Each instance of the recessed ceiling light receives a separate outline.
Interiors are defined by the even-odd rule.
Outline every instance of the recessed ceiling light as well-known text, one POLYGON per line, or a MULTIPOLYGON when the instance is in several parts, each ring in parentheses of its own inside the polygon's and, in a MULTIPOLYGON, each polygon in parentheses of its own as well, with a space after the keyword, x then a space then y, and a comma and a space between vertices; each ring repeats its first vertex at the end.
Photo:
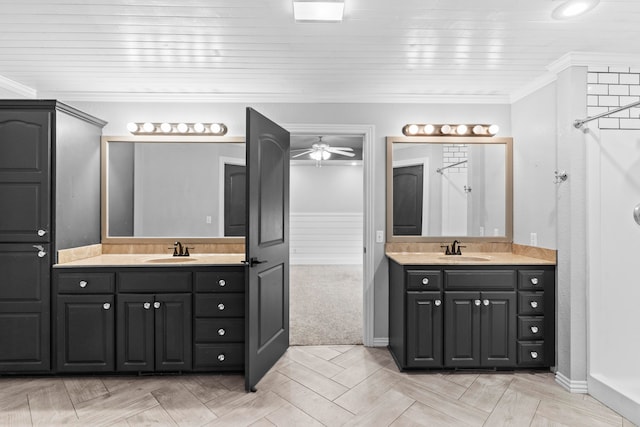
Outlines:
POLYGON ((575 17, 583 14, 587 12, 597 6, 600 0, 566 0, 552 12, 552 17, 555 19, 567 19, 575 17))
POLYGON ((294 17, 296 21, 309 22, 337 22, 342 21, 344 12, 344 0, 336 1, 327 0, 323 1, 315 1, 295 0, 293 3, 294 17))

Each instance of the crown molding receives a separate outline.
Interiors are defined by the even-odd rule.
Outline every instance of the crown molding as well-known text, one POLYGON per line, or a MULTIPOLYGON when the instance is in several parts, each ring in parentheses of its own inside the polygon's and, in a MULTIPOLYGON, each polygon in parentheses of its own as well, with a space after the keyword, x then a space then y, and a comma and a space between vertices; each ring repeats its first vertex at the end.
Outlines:
POLYGON ((640 66, 640 57, 636 54, 628 54, 597 52, 569 52, 547 66, 547 68, 551 73, 558 74, 568 68, 575 66, 582 66, 586 67, 593 66, 602 66, 615 67, 619 66, 626 67, 636 67, 640 66))
POLYGON ((517 90, 512 92, 510 98, 510 103, 512 104, 539 90, 544 87, 551 83, 555 82, 557 79, 557 74, 547 72, 524 86, 517 90))
POLYGON ((0 75, 0 89, 4 89, 10 92, 21 96, 26 98, 33 99, 37 98, 37 91, 32 88, 0 75))

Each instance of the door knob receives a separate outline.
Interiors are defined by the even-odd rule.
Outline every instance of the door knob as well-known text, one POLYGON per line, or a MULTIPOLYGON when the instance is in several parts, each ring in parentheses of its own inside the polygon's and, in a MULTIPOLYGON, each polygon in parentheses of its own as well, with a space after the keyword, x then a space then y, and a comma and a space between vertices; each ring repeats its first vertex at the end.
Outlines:
POLYGON ((146 310, 150 309, 151 305, 149 302, 145 302, 143 305, 143 308, 146 310))
POLYGON ((87 286, 88 282, 84 280, 82 280, 79 282, 79 286, 82 288, 85 288, 87 286))
POLYGON ((39 229, 37 232, 37 234, 40 238, 41 237, 45 236, 47 232, 43 229, 39 229))
POLYGON ((217 330, 217 332, 219 336, 224 336, 226 332, 225 329, 221 328, 217 330))
POLYGON ((103 307, 105 310, 109 310, 111 306, 111 304, 109 303, 105 303, 104 302, 103 307))
POLYGON ((38 252, 37 256, 41 258, 45 257, 46 255, 47 254, 42 245, 32 245, 34 248, 38 250, 38 252))
POLYGON ((477 299, 474 301, 474 303, 476 306, 480 306, 481 304, 481 300, 477 299))
POLYGON ((538 353, 534 351, 530 352, 530 354, 532 359, 537 359, 538 357, 538 353))
POLYGON ((217 306, 220 311, 224 310, 225 309, 225 305, 223 303, 219 303, 218 306, 217 306))
POLYGON ((153 304, 155 309, 156 309, 160 308, 161 304, 160 302, 154 302, 154 304, 153 304))
POLYGON ((532 333, 537 334, 539 330, 540 329, 536 326, 532 326, 530 329, 532 333))
POLYGON ((532 284, 533 285, 537 285, 539 283, 539 279, 535 277, 531 278, 530 280, 532 284))
POLYGON ((425 278, 422 279, 422 284, 424 285, 428 285, 429 283, 429 279, 425 277, 425 278))
POLYGON ((530 304, 531 307, 534 308, 534 309, 538 307, 538 303, 535 301, 531 301, 530 304))
POLYGON ((218 283, 220 287, 224 287, 226 285, 226 281, 224 279, 220 279, 218 282, 218 283))
POLYGON ((223 354, 219 354, 217 357, 218 361, 223 362, 225 359, 225 355, 223 354))
POLYGON ((435 306, 439 307, 441 304, 442 303, 441 300, 437 299, 439 300, 435 300, 434 302, 435 306))
POLYGON ((483 302, 484 306, 489 306, 490 302, 488 299, 484 299, 483 302))

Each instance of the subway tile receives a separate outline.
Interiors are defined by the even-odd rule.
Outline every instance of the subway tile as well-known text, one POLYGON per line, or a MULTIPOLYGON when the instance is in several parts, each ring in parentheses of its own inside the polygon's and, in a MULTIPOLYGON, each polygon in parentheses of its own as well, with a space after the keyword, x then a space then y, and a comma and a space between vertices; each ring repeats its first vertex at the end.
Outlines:
POLYGON ((629 114, 631 118, 640 118, 640 107, 635 107, 629 109, 630 114, 629 114))
POLYGON ((598 104, 598 96, 594 95, 588 95, 587 98, 587 106, 597 106, 598 104))
POLYGON ((635 96, 621 96, 619 101, 621 106, 628 105, 639 101, 640 99, 639 97, 635 96))
POLYGON ((635 73, 633 74, 621 74, 619 78, 619 83, 622 84, 636 85, 640 84, 640 74, 635 73))
POLYGON ((630 113, 628 109, 614 113, 610 115, 609 116, 609 117, 620 118, 628 118, 630 117, 630 113))
POLYGON ((630 73, 640 73, 640 68, 638 67, 631 67, 630 69, 630 73))
POLYGON ((630 95, 633 96, 640 96, 640 86, 630 86, 630 95))
POLYGON ((629 71, 629 67, 609 67, 609 72, 612 73, 628 73, 629 71))
POLYGON ((601 129, 619 129, 620 127, 619 120, 621 119, 615 118, 600 118, 598 122, 598 127, 601 129))
POLYGON ((620 129, 640 129, 640 119, 620 119, 620 129))
POLYGON ((594 84, 592 85, 588 85, 588 94, 595 95, 607 95, 609 94, 608 89, 609 86, 605 84, 594 84))
POLYGON ((587 108, 587 112, 588 116, 593 116, 607 112, 610 109, 606 107, 602 107, 588 106, 587 108))
POLYGON ((609 106, 616 107, 620 106, 620 100, 618 96, 599 96, 599 106, 609 106))
POLYGON ((588 72, 598 73, 603 72, 608 72, 608 67, 604 66, 588 66, 588 72))
POLYGON ((609 85, 609 95, 613 95, 628 96, 629 94, 629 86, 627 85, 609 85))
POLYGON ((599 73, 598 76, 598 83, 603 84, 618 84, 619 80, 619 75, 616 73, 599 73))
POLYGON ((598 83, 598 75, 597 73, 589 72, 587 74, 587 83, 598 83))

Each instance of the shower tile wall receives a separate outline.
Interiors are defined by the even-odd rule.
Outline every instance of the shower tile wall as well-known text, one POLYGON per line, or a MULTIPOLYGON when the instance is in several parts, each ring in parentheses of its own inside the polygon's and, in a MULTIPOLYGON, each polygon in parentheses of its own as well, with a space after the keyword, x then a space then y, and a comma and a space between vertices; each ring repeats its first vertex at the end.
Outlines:
MULTIPOLYGON (((640 101, 640 68, 628 67, 589 67, 587 77, 587 116, 593 116, 608 111, 614 108, 631 104, 640 101)), ((640 129, 640 106, 621 111, 604 118, 598 119, 598 125, 600 129, 640 129)))

